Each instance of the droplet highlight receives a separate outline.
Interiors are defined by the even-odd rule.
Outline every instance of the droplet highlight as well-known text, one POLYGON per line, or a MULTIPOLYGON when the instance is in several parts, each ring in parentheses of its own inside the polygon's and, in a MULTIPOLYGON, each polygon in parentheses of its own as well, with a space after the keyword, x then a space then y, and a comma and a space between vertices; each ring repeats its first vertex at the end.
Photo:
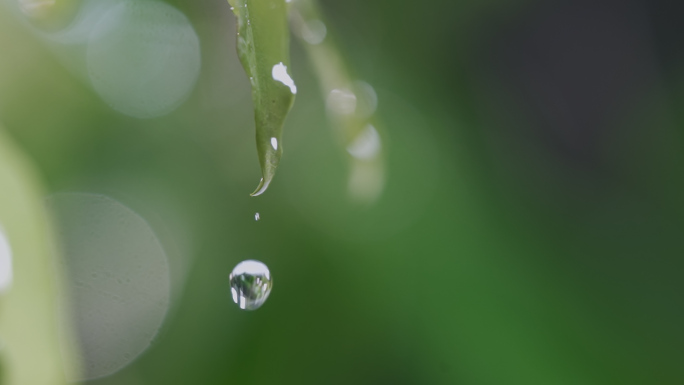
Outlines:
POLYGON ((256 260, 246 260, 238 264, 233 270, 230 275, 230 284, 233 301, 243 310, 255 310, 261 307, 265 302, 270 294, 273 283, 269 269, 264 263, 256 260))
POLYGON ((0 293, 7 291, 11 287, 13 279, 12 258, 12 254, 8 239, 3 232, 0 226, 0 293))
POLYGON ((255 221, 259 221, 261 218, 260 219, 260 215, 257 211, 257 214, 256 212, 254 216, 255 220, 255 221))
POLYGON ((287 66, 284 65, 283 62, 281 62, 273 66, 272 71, 272 75, 273 79, 280 82, 289 87, 292 94, 297 94, 297 88, 292 78, 287 72, 287 66))
POLYGON ((326 107, 329 113, 343 116, 355 114, 357 99, 355 94, 349 90, 341 89, 333 89, 328 95, 326 102, 326 107))
POLYGON ((365 118, 370 118, 376 111, 378 103, 378 98, 375 89, 369 84, 363 81, 355 81, 353 85, 354 93, 357 99, 357 103, 355 113, 359 116, 365 118))
POLYGON ((368 124, 347 148, 348 153, 354 157, 361 160, 369 160, 374 158, 379 154, 381 147, 381 140, 377 131, 373 125, 368 124))

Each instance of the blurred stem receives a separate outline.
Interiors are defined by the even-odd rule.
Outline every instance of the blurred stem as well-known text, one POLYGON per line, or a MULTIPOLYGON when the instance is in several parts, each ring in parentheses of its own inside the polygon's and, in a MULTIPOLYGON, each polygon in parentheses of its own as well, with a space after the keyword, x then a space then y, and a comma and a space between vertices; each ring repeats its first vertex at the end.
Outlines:
MULTIPOLYGON (((337 46, 328 33, 326 28, 322 41, 313 43, 306 36, 312 36, 311 23, 320 23, 325 26, 327 25, 316 3, 311 0, 295 0, 290 16, 292 29, 295 35, 299 37, 309 57, 318 78, 322 94, 325 99, 334 90, 344 90, 351 91, 353 87, 353 82, 346 65, 337 46)), ((363 124, 356 114, 347 114, 343 116, 335 116, 330 118, 338 128, 339 139, 347 146, 354 140, 363 128, 363 124)))
POLYGON ((49 220, 44 207, 42 190, 36 180, 35 174, 24 156, 9 140, 0 127, 0 205, 0 228, 10 246, 12 263, 12 281, 0 294, 0 337, 2 341, 2 385, 48 384, 53 385, 66 384, 68 378, 74 378, 76 364, 70 339, 66 329, 64 306, 60 306, 62 267, 57 261, 49 220))
POLYGON ((346 151, 349 164, 348 190, 351 197, 361 203, 373 203, 383 191, 385 182, 384 151, 380 134, 373 116, 377 102, 375 92, 370 85, 355 80, 351 75, 339 49, 327 30, 325 19, 314 0, 294 0, 290 18, 293 31, 303 44, 318 78, 322 94, 326 104, 328 116, 334 128, 338 140, 346 151))

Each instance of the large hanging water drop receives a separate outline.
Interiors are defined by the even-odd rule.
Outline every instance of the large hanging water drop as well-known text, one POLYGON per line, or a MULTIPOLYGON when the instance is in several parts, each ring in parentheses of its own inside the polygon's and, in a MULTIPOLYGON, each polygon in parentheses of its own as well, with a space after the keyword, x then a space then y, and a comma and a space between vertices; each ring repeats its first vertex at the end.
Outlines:
POLYGON ((260 261, 252 260, 247 260, 238 264, 233 270, 230 275, 230 282, 232 297, 235 303, 243 310, 255 310, 262 306, 268 297, 270 293, 273 283, 268 267, 260 261))

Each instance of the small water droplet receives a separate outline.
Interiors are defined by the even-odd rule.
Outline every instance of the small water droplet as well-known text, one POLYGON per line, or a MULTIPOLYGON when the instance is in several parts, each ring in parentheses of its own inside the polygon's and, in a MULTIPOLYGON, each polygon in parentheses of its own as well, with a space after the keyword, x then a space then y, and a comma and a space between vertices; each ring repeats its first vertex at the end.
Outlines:
POLYGON ((262 306, 268 297, 270 293, 273 283, 269 270, 266 265, 259 261, 253 260, 246 260, 238 264, 233 270, 230 275, 230 284, 233 301, 242 309, 247 310, 255 310, 262 306))
POLYGON ((357 103, 355 113, 364 118, 370 118, 374 114, 378 104, 378 99, 375 89, 369 84, 362 81, 356 81, 353 85, 354 94, 357 96, 357 103))
POLYGON ((356 109, 356 103, 357 99, 354 93, 345 89, 333 89, 329 94, 326 100, 327 111, 335 115, 350 115, 354 113, 356 109))
POLYGON ((259 221, 260 219, 260 214, 257 212, 254 217, 255 219, 255 221, 259 221))
POLYGON ((357 136, 351 144, 347 148, 348 153, 354 157, 361 160, 369 160, 374 158, 379 154, 381 147, 381 140, 379 135, 374 126, 369 123, 357 136))
POLYGON ((304 23, 300 32, 302 38, 308 43, 314 45, 320 44, 325 38, 327 34, 327 29, 324 23, 317 19, 313 19, 304 23))

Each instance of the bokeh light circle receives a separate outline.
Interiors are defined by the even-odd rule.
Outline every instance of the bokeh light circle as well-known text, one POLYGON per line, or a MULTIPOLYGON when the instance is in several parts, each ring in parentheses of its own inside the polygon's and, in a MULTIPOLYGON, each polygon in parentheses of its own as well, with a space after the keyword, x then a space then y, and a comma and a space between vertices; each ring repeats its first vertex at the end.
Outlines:
POLYGON ((146 221, 137 214, 113 199, 101 195, 81 193, 60 193, 48 197, 48 205, 57 220, 57 230, 67 277, 69 298, 65 301, 71 305, 84 379, 90 379, 113 374, 129 364, 150 346, 165 318, 170 304, 170 271, 167 257, 157 237, 146 221))
POLYGON ((195 85, 201 66, 199 40, 187 17, 170 5, 156 1, 122 1, 113 7, 102 17, 93 30, 87 46, 87 64, 89 77, 96 91, 112 108, 126 115, 139 118, 149 118, 164 115, 176 109, 187 97, 195 85))

